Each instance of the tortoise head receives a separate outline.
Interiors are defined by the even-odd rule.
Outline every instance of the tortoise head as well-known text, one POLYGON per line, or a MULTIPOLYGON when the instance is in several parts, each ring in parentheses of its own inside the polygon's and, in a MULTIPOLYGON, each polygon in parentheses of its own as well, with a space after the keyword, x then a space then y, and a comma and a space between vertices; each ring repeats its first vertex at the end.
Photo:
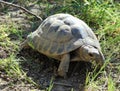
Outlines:
POLYGON ((83 61, 88 61, 95 60, 96 63, 101 66, 103 65, 105 59, 102 52, 100 50, 93 46, 89 45, 84 45, 80 47, 79 50, 80 56, 83 61))

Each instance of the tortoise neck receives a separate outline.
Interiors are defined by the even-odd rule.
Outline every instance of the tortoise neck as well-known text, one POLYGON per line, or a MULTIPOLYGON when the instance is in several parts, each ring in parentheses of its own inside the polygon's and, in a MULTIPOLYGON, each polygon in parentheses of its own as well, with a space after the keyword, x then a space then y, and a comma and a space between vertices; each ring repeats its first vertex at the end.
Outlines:
POLYGON ((78 48, 77 53, 77 54, 82 61, 85 61, 86 58, 85 57, 83 50, 86 45, 82 45, 82 46, 78 48))

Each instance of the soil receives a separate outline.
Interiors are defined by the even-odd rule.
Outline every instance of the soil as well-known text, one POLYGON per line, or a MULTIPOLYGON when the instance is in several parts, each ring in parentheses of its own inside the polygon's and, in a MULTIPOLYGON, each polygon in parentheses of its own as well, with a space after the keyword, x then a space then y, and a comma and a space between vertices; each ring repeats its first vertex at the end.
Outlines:
POLYGON ((5 50, 1 47, 0 48, 0 58, 6 58, 7 56, 7 54, 5 50))

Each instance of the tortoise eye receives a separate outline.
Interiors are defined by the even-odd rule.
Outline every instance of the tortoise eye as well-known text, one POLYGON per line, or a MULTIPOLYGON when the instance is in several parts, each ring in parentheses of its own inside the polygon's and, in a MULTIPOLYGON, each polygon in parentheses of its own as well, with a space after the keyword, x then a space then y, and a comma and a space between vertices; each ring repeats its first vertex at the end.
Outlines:
POLYGON ((89 53, 89 56, 91 57, 95 56, 91 53, 89 53))

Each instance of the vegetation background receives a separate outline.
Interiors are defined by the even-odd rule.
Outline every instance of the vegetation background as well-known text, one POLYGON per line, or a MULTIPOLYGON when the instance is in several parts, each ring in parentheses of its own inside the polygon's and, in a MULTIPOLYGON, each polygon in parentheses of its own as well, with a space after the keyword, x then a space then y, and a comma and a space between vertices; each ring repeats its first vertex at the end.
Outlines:
MULTIPOLYGON (((20 50, 20 43, 25 40, 26 36, 33 31, 40 25, 41 21, 35 17, 15 7, 14 7, 0 3, 0 90, 3 91, 59 91, 113 91, 120 91, 120 1, 118 0, 62 0, 64 1, 56 0, 4 0, 24 7, 40 17, 44 20, 48 16, 58 13, 68 13, 83 20, 90 26, 97 36, 102 48, 104 54, 106 59, 105 63, 99 72, 95 72, 95 70, 91 71, 85 71, 89 64, 80 70, 75 72, 73 76, 66 80, 63 80, 54 78, 54 73, 55 65, 58 64, 56 61, 34 51, 32 49, 20 50)), ((80 63, 83 64, 85 63, 80 63)))

